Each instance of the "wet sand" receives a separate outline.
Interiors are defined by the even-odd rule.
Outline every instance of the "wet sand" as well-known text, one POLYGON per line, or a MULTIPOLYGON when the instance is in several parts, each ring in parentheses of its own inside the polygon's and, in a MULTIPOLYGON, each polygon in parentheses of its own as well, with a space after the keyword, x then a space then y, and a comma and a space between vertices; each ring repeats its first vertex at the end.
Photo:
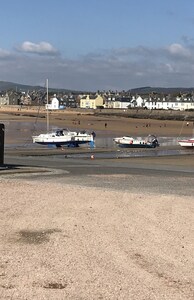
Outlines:
MULTIPOLYGON (((49 112, 49 121, 50 127, 55 126, 63 128, 75 129, 80 130, 78 129, 95 130, 102 136, 106 136, 107 132, 111 135, 125 134, 135 136, 146 136, 149 134, 154 134, 158 136, 172 137, 187 136, 192 136, 194 130, 192 121, 187 127, 186 122, 178 121, 165 120, 143 119, 139 119, 127 117, 111 115, 105 116, 102 114, 94 115, 94 112, 86 112, 82 110, 77 111, 69 110, 64 110, 60 112, 56 111, 49 112), (107 123, 107 127, 105 127, 105 123, 107 123)), ((39 112, 38 109, 29 109, 21 108, 23 109, 18 111, 18 108, 6 108, 0 107, 0 122, 10 123, 14 121, 17 122, 21 122, 24 124, 23 131, 25 131, 25 122, 29 122, 32 124, 33 130, 46 130, 46 112, 43 108, 39 112)))

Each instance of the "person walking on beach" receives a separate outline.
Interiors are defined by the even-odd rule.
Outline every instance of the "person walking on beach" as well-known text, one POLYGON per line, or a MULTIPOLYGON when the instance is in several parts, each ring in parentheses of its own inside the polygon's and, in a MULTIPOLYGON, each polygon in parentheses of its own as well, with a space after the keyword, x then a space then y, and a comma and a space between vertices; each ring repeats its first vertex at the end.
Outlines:
POLYGON ((105 123, 105 128, 107 128, 107 123, 105 123))

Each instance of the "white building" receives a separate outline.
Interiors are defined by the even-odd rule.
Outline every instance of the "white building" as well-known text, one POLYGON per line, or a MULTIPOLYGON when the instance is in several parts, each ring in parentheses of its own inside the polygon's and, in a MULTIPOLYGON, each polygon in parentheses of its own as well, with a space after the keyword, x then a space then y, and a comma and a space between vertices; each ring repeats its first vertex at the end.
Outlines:
POLYGON ((190 109, 194 109, 194 101, 193 101, 189 99, 183 99, 176 97, 178 98, 165 99, 167 98, 159 99, 152 99, 146 100, 145 104, 144 106, 148 109, 155 109, 174 110, 178 110, 182 111, 190 109))
POLYGON ((59 101, 56 97, 56 95, 53 95, 55 96, 51 99, 51 103, 50 104, 46 104, 46 109, 51 110, 58 110, 59 108, 59 101))
POLYGON ((125 97, 121 98, 117 100, 116 99, 114 103, 113 101, 113 108, 116 109, 128 109, 128 107, 129 107, 131 103, 131 99, 129 98, 123 98, 125 97))
POLYGON ((0 105, 9 105, 9 97, 7 93, 5 94, 7 95, 0 95, 0 105))

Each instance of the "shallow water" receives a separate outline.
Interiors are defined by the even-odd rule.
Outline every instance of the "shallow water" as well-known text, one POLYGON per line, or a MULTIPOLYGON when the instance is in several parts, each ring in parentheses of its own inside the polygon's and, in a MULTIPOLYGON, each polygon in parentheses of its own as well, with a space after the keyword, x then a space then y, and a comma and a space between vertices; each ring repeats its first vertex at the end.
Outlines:
MULTIPOLYGON (((152 149, 154 150, 149 150, 145 149, 140 151, 136 150, 129 151, 125 150, 117 150, 109 152, 107 152, 93 153, 94 157, 97 158, 106 158, 113 159, 120 158, 139 157, 157 157, 162 156, 181 155, 187 155, 192 154, 194 153, 190 150, 181 149, 179 150, 164 150, 162 149, 158 150, 152 149)), ((80 154, 69 154, 61 155, 65 158, 91 158, 92 153, 84 153, 80 154)), ((52 157, 60 157, 55 155, 52 157)))
MULTIPOLYGON (((178 139, 183 137, 158 137, 160 147, 155 149, 146 149, 142 150, 136 149, 124 149, 120 148, 113 143, 113 138, 117 136, 110 131, 106 131, 105 135, 103 131, 103 137, 101 132, 96 132, 97 134, 95 142, 95 147, 103 149, 112 149, 112 152, 96 153, 95 152, 95 156, 100 158, 104 157, 105 158, 132 157, 147 156, 158 156, 171 155, 190 154, 192 151, 192 149, 185 149, 181 148, 176 150, 166 150, 161 148, 168 146, 178 146, 178 139), (98 134, 101 135, 99 138, 98 134)), ((22 122, 10 121, 2 122, 5 126, 5 148, 18 148, 22 147, 26 148, 39 149, 45 146, 32 143, 32 136, 46 131, 45 124, 37 123, 36 120, 33 122, 22 122)), ((76 155, 71 155, 71 157, 87 157, 89 154, 74 154, 76 155)), ((88 144, 84 145, 81 145, 80 148, 88 148, 88 144)), ((54 130, 58 127, 52 126, 49 130, 54 130)), ((74 129, 69 128, 70 130, 74 129)))

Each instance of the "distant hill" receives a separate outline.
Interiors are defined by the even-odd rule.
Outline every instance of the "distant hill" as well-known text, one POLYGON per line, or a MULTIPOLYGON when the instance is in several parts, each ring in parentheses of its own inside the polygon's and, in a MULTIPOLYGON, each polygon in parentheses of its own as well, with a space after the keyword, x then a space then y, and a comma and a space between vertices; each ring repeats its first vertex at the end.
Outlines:
MULTIPOLYGON (((0 91, 4 91, 13 90, 18 92, 21 91, 28 92, 26 91, 42 90, 46 88, 46 86, 36 86, 26 85, 10 82, 4 81, 0 81, 0 91)), ((57 92, 62 91, 69 92, 73 92, 73 90, 63 89, 58 89, 50 87, 49 86, 49 91, 57 92)))
POLYGON ((194 91, 194 88, 182 88, 184 87, 176 88, 171 88, 153 87, 139 87, 141 88, 136 88, 128 90, 133 94, 146 94, 155 93, 168 95, 169 94, 180 93, 178 92, 185 93, 190 93, 194 91))
POLYGON ((20 91, 37 90, 43 89, 43 87, 39 86, 33 86, 20 84, 11 82, 1 81, 0 82, 0 90, 3 91, 11 90, 20 91))
MULTIPOLYGON (((190 93, 194 91, 194 88, 182 88, 184 87, 176 88, 171 88, 153 87, 148 86, 144 87, 134 88, 127 91, 132 93, 130 94, 146 94, 155 93, 167 95, 181 92, 182 93, 190 93)), ((17 83, 10 82, 4 81, 0 81, 0 91, 4 91, 13 90, 18 92, 21 91, 27 92, 28 91, 34 91, 42 90, 46 88, 46 86, 37 86, 25 85, 17 83)), ((49 88, 49 92, 55 92, 55 93, 59 92, 63 92, 70 93, 70 92, 75 93, 82 93, 85 91, 77 91, 68 89, 62 89, 64 88, 58 89, 50 87, 49 88)), ((86 93, 90 91, 86 91, 85 90, 86 93)))

